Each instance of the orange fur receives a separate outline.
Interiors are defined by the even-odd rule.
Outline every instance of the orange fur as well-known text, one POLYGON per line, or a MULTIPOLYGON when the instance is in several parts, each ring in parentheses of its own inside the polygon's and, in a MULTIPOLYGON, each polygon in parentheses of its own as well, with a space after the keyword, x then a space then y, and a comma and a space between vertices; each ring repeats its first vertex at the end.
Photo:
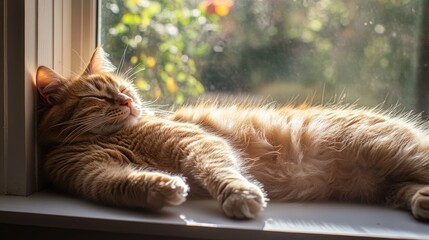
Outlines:
POLYGON ((39 128, 41 145, 45 151, 45 167, 47 176, 55 186, 92 200, 120 206, 127 206, 157 209, 167 205, 177 205, 185 201, 188 191, 194 196, 211 196, 216 199, 227 216, 241 218, 253 217, 265 207, 267 198, 284 201, 328 200, 332 199, 373 203, 384 203, 393 207, 409 209, 416 218, 429 219, 429 134, 422 124, 408 117, 401 117, 386 113, 349 107, 312 107, 304 104, 296 108, 289 106, 279 108, 269 105, 264 106, 240 103, 221 104, 216 101, 208 101, 180 108, 168 115, 161 115, 139 100, 137 92, 124 76, 109 72, 110 66, 102 49, 97 48, 86 71, 77 78, 65 79, 49 69, 41 67, 38 72, 39 91, 46 103, 42 107, 39 128), (103 63, 108 67, 98 66, 103 63))

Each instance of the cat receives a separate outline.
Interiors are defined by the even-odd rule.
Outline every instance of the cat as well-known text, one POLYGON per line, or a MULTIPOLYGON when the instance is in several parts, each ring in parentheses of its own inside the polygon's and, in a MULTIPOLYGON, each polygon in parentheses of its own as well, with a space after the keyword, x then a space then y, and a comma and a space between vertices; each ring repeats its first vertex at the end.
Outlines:
POLYGON ((140 98, 133 84, 122 75, 118 74, 102 48, 98 47, 94 52, 86 69, 82 74, 66 79, 48 67, 40 66, 36 75, 38 92, 41 100, 39 106, 39 140, 43 154, 44 169, 48 180, 57 188, 96 202, 118 206, 158 210, 165 206, 180 205, 188 197, 212 197, 218 202, 225 215, 232 218, 253 218, 266 207, 268 199, 283 201, 333 200, 383 204, 395 208, 409 209, 416 219, 429 220, 429 131, 424 128, 424 123, 409 117, 396 116, 378 111, 336 106, 275 107, 270 105, 256 106, 249 104, 223 104, 208 101, 182 107, 169 114, 161 114, 140 98))

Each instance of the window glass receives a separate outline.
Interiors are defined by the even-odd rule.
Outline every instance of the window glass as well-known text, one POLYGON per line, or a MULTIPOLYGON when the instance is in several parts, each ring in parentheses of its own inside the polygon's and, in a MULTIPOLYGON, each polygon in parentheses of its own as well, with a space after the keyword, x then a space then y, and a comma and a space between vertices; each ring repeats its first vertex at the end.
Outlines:
POLYGON ((292 102, 299 104, 307 99, 314 104, 325 104, 335 102, 347 103, 371 107, 381 105, 384 109, 396 104, 402 109, 412 109, 416 101, 414 92, 416 84, 414 70, 417 61, 419 1, 395 0, 362 1, 358 0, 203 0, 160 0, 100 0, 100 12, 99 41, 111 56, 111 60, 132 78, 145 99, 155 100, 159 103, 173 103, 179 105, 202 95, 216 95, 251 96, 281 103, 292 102))

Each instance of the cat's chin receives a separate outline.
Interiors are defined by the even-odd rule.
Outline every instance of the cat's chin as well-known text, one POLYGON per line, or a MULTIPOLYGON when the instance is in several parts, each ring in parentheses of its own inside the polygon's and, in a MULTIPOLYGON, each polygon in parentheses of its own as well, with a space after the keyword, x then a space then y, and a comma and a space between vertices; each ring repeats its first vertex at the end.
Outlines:
POLYGON ((130 127, 138 123, 140 119, 134 116, 130 115, 128 117, 123 120, 119 123, 112 125, 104 125, 102 132, 98 132, 96 131, 93 133, 97 134, 108 135, 113 134, 125 128, 130 127))
POLYGON ((124 127, 126 127, 132 125, 133 125, 138 122, 139 119, 141 114, 141 111, 137 108, 133 106, 129 107, 123 107, 122 110, 121 114, 118 116, 119 120, 124 127))
POLYGON ((124 120, 124 127, 127 127, 132 126, 139 122, 139 115, 136 116, 131 113, 130 113, 128 117, 124 120))
POLYGON ((137 118, 139 118, 141 114, 141 110, 140 109, 133 106, 130 108, 130 116, 137 118))

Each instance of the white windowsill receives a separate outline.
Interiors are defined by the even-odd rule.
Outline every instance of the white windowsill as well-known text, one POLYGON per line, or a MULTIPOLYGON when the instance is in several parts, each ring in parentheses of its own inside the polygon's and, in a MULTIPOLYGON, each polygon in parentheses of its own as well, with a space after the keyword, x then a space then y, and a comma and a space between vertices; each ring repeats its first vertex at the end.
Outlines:
POLYGON ((342 239, 369 238, 418 239, 429 239, 429 225, 414 220, 408 212, 377 206, 337 203, 280 203, 270 202, 268 208, 255 219, 242 221, 228 219, 220 212, 214 200, 197 200, 189 201, 178 207, 169 207, 157 213, 151 213, 141 210, 121 209, 99 205, 79 199, 62 195, 49 191, 42 191, 26 197, 10 196, 0 196, 0 223, 17 224, 45 227, 53 227, 103 231, 121 233, 149 234, 162 236, 187 237, 206 239, 282 239, 288 238, 297 239, 342 239))

